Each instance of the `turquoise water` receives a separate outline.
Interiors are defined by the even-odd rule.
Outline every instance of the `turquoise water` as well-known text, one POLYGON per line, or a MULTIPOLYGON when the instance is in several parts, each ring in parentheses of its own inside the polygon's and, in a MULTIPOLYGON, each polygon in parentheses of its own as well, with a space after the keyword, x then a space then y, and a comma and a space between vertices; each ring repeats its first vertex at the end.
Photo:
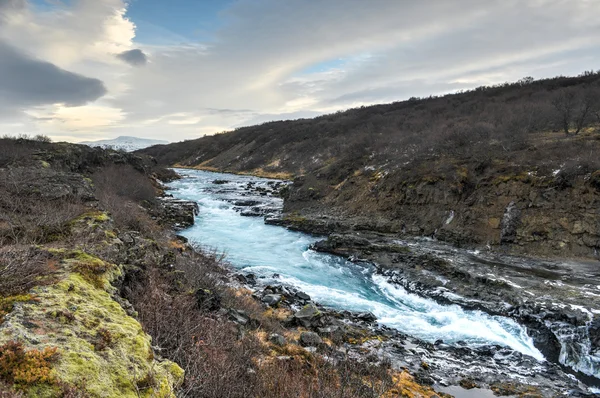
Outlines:
POLYGON ((507 346, 543 361, 543 356, 534 346, 531 339, 520 325, 508 318, 488 315, 479 311, 467 311, 456 305, 441 305, 432 300, 409 293, 401 287, 388 283, 385 277, 374 274, 371 266, 352 263, 340 257, 309 250, 309 245, 319 239, 310 235, 288 230, 282 227, 266 225, 261 217, 242 217, 228 200, 243 199, 255 199, 267 200, 271 206, 281 206, 281 200, 261 197, 241 197, 245 186, 249 181, 268 188, 268 180, 250 177, 190 170, 177 170, 184 178, 169 184, 171 194, 177 198, 196 201, 200 206, 200 213, 197 217, 195 225, 180 233, 197 246, 225 253, 228 261, 236 268, 256 274, 265 283, 280 283, 292 285, 309 294, 313 300, 330 307, 354 311, 369 311, 376 315, 380 323, 395 328, 404 333, 432 342, 440 339, 449 344, 463 341, 471 345, 497 344, 507 346), (217 179, 229 180, 226 184, 218 185, 211 183, 217 179))

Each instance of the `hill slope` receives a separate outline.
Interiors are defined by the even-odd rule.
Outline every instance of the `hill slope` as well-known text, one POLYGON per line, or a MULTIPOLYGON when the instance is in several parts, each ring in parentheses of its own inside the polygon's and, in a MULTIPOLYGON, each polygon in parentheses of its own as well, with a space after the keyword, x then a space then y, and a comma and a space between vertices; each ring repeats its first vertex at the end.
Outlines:
POLYGON ((141 152, 154 156, 162 164, 259 175, 296 178, 286 197, 287 221, 303 229, 327 232, 338 230, 363 230, 433 236, 462 245, 501 245, 512 251, 558 256, 595 256, 600 248, 600 220, 597 209, 600 203, 600 74, 588 73, 574 78, 562 77, 537 81, 525 79, 513 84, 479 88, 469 92, 359 108, 311 119, 266 123, 196 140, 148 148, 141 152))

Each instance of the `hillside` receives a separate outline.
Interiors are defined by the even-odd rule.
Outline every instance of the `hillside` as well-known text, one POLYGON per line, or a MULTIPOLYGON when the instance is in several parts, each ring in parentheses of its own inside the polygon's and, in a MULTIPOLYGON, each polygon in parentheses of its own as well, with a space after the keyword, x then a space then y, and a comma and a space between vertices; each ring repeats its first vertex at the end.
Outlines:
POLYGON ((576 77, 561 77, 536 81, 528 77, 515 83, 477 89, 461 93, 359 108, 311 119, 272 122, 185 142, 150 147, 140 152, 156 158, 160 164, 295 179, 286 195, 286 222, 300 229, 323 232, 362 230, 399 234, 432 236, 463 246, 490 246, 513 252, 554 256, 596 256, 600 245, 600 219, 597 211, 600 201, 600 74, 589 72, 576 77))

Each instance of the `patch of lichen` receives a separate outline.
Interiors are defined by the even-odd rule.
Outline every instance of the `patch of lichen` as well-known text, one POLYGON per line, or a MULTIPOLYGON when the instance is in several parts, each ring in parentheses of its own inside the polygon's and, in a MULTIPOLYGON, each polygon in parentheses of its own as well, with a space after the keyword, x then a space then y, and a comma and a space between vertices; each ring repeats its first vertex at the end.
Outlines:
POLYGON ((373 341, 377 341, 382 342, 388 339, 384 337, 385 336, 370 334, 368 330, 363 330, 359 329, 353 332, 349 331, 345 336, 344 341, 352 345, 362 345, 368 342, 373 341))
POLYGON ((53 248, 48 251, 60 259, 67 270, 76 272, 83 276, 86 280, 95 286, 109 291, 113 290, 110 283, 123 274, 122 267, 116 265, 105 261, 81 250, 68 250, 63 248, 57 249, 53 248))
MULTIPOLYGON (((174 397, 174 389, 183 381, 183 372, 176 364, 167 361, 159 362, 154 357, 149 336, 145 334, 139 322, 127 315, 124 309, 115 301, 106 290, 99 288, 78 273, 64 273, 63 279, 53 285, 34 288, 33 293, 37 296, 38 302, 19 302, 12 313, 7 316, 8 321, 0 326, 0 344, 4 344, 18 336, 19 340, 38 349, 55 346, 62 354, 53 367, 57 380, 61 383, 80 386, 89 397, 174 397), (151 374, 153 382, 140 392, 136 383, 151 374), (65 317, 65 309, 69 315, 65 317)), ((57 396, 50 391, 43 394, 38 390, 26 390, 29 396, 57 396)))
POLYGON ((89 225, 100 224, 110 221, 110 218, 106 212, 98 211, 91 211, 85 213, 78 217, 73 220, 72 223, 79 223, 84 222, 89 225))
POLYGON ((9 314, 13 309, 16 303, 33 301, 36 300, 35 296, 28 294, 20 294, 22 295, 17 295, 5 297, 0 297, 0 325, 3 321, 5 316, 9 314))

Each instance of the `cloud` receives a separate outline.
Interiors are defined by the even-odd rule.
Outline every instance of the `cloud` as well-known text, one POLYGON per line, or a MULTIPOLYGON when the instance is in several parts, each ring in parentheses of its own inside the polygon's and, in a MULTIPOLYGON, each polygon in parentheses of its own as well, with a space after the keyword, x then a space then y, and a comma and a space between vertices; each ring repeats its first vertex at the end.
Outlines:
MULTIPOLYGON (((76 74, 101 80, 108 93, 89 105, 62 111, 53 106, 35 110, 38 118, 27 125, 58 135, 101 138, 100 133, 109 136, 123 134, 162 138, 173 141, 267 120, 316 115, 356 106, 441 93, 518 79, 524 76, 549 77, 561 74, 571 75, 597 67, 597 55, 600 51, 600 2, 587 0, 538 0, 525 2, 516 0, 433 0, 429 1, 349 0, 240 0, 225 4, 209 42, 190 41, 174 33, 172 40, 136 42, 134 21, 128 19, 124 0, 73 0, 44 13, 22 0, 0 0, 0 39, 22 53, 24 48, 39 59, 76 74), (103 117, 90 117, 101 108, 103 117)), ((7 119, 0 115, 0 124, 7 119)))
POLYGON ((133 66, 141 66, 146 64, 148 60, 147 56, 142 50, 138 49, 131 50, 125 51, 116 55, 119 59, 133 66))
POLYGON ((7 44, 0 41, 0 102, 10 107, 19 108, 59 103, 69 106, 79 106, 98 99, 106 93, 106 89, 101 81, 64 70, 48 62, 41 61, 28 56, 7 44))

